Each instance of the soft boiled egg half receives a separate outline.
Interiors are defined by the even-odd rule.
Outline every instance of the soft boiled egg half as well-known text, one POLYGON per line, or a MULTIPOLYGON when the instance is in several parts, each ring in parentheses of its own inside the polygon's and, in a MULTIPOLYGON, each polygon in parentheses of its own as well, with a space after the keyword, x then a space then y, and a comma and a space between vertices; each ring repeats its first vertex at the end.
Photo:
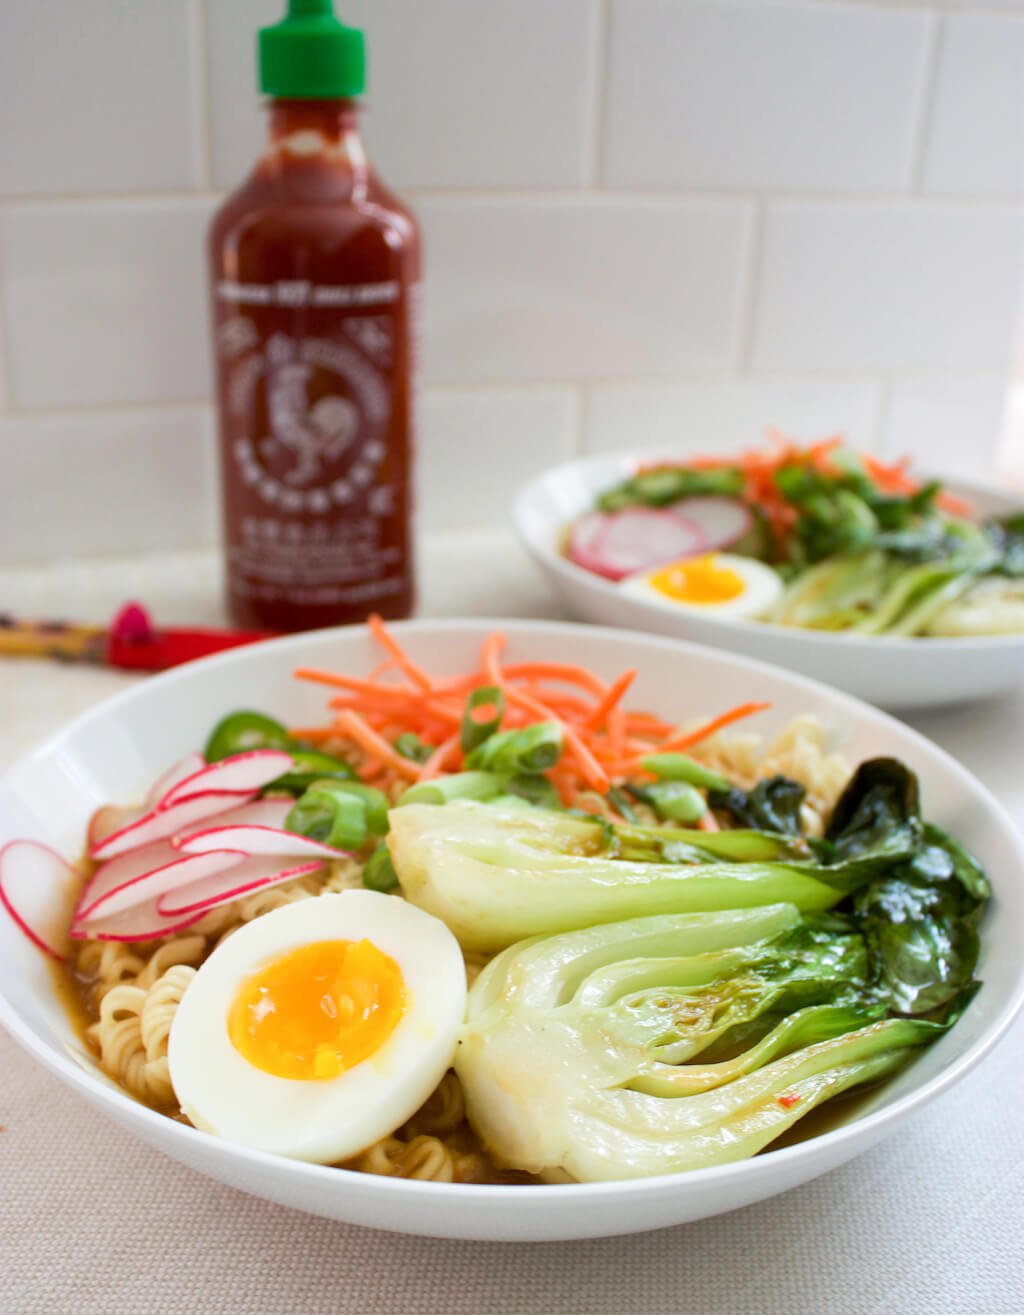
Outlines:
POLYGON ((451 1063, 465 1010, 466 986, 463 956, 453 935, 440 920, 399 898, 368 891, 348 891, 295 902, 251 921, 230 936, 205 961, 185 993, 171 1027, 168 1056, 171 1080, 183 1111, 197 1128, 263 1150, 311 1162, 332 1163, 353 1157, 399 1127, 426 1101, 451 1063))
POLYGON ((765 616, 782 594, 782 583, 774 570, 756 559, 725 553, 711 553, 678 560, 626 578, 618 587, 628 595, 666 609, 686 609, 740 619, 755 619, 765 616))

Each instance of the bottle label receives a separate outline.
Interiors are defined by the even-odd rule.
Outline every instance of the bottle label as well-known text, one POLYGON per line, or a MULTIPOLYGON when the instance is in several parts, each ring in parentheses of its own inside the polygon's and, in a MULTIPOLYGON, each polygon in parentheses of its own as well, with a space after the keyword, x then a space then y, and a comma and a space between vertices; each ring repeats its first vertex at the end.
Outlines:
POLYGON ((224 309, 217 330, 224 407, 227 416, 226 475, 234 510, 228 553, 233 592, 246 598, 322 606, 371 604, 405 588, 405 523, 408 512, 409 393, 395 391, 399 282, 338 286, 288 280, 270 284, 220 282, 216 291, 224 309))

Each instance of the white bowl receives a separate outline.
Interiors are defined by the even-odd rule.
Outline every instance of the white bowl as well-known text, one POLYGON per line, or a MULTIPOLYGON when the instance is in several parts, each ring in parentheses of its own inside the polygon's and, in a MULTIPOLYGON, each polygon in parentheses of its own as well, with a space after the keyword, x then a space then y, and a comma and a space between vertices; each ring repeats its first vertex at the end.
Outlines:
MULTIPOLYGON (((514 519, 520 536, 574 616, 600 624, 623 626, 678 637, 757 657, 826 682, 883 707, 906 709, 977 700, 1016 688, 1024 678, 1024 635, 930 639, 826 633, 701 614, 681 608, 673 612, 626 594, 614 584, 573 564, 560 550, 565 527, 594 504, 595 496, 633 473, 638 465, 671 458, 633 454, 600 455, 553 467, 526 485, 515 498, 514 519)), ((984 486, 960 481, 945 481, 949 489, 970 499, 982 515, 1002 515, 1022 510, 1020 502, 984 486)))
MULTIPOLYGON (((509 621, 510 657, 585 662, 606 678, 636 665, 635 702, 681 721, 733 705, 738 691, 774 703, 758 724, 769 735, 798 713, 813 713, 831 728, 853 762, 877 754, 896 754, 920 774, 926 812, 980 856, 996 895, 984 926, 980 992, 958 1024, 897 1078, 875 1091, 853 1119, 816 1138, 736 1164, 649 1180, 564 1186, 445 1185, 381 1178, 273 1157, 199 1132, 139 1105, 103 1076, 89 1059, 56 997, 50 967, 7 918, 0 917, 0 1020, 40 1062, 116 1121, 169 1155, 215 1178, 262 1197, 324 1216, 386 1229, 446 1237, 517 1240, 566 1239, 654 1229, 740 1207, 809 1180, 871 1146, 973 1067, 1005 1031, 1024 998, 1024 843, 999 805, 957 762, 908 727, 825 687, 746 659, 663 639, 566 624, 509 621)), ((322 714, 325 692, 289 678, 298 663, 366 674, 377 659, 362 627, 292 637, 228 653, 139 684, 74 721, 0 780, 0 843, 16 836, 39 838, 73 859, 81 850, 86 819, 101 801, 137 798, 163 767, 200 743, 212 724, 228 710, 249 705, 301 723, 322 714)), ((413 622, 395 628, 413 656, 431 670, 453 674, 472 665, 491 624, 483 621, 413 622)), ((38 1171, 60 1174, 59 1150, 38 1171)))

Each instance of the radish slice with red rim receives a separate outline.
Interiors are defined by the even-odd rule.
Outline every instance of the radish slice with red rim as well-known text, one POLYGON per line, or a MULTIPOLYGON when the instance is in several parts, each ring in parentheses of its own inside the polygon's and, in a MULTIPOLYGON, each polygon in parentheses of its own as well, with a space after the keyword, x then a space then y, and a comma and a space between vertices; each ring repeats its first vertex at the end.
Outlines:
POLYGON ((701 551, 713 551, 724 550, 735 544, 754 528, 754 519, 750 509, 740 500, 726 497, 703 496, 687 498, 674 504, 666 510, 684 523, 691 532, 703 538, 708 546, 701 551))
POLYGON ((577 520, 571 528, 568 545, 568 554, 571 559, 584 569, 601 574, 605 573, 599 555, 600 542, 607 528, 608 514, 596 510, 585 514, 577 520))
POLYGON ((155 781, 146 797, 146 809, 153 808, 179 784, 194 777, 203 770, 206 764, 203 755, 198 751, 192 751, 166 771, 155 781))
MULTIPOLYGON (((256 826, 284 830, 284 822, 295 802, 292 797, 277 799, 271 798, 257 799, 217 815, 215 820, 217 827, 234 826, 256 826)), ((210 828, 210 820, 201 820, 184 827, 172 837, 172 843, 179 848, 189 838, 210 828)))
POLYGON ((190 927, 202 917, 202 913, 168 916, 160 914, 154 897, 107 917, 94 919, 84 923, 72 923, 69 934, 73 940, 87 939, 91 940, 123 942, 144 941, 166 937, 190 927))
POLYGON ((124 852, 102 864, 93 874, 80 893, 75 909, 72 921, 77 923, 87 918, 93 907, 111 891, 134 880, 148 872, 165 865, 180 857, 180 853, 172 845, 168 839, 160 839, 124 852))
POLYGON ((239 798, 237 794, 212 792, 188 797, 169 805, 163 804, 106 838, 91 850, 91 856, 100 859, 107 859, 173 835, 187 825, 216 815, 238 806, 239 798))
POLYGON ((265 856, 334 859, 351 856, 351 851, 341 850, 305 836, 263 825, 220 825, 219 818, 213 827, 193 833, 190 837, 180 842, 181 852, 195 854, 227 849, 240 851, 253 856, 265 856))
POLYGON ((295 762, 291 755, 281 750, 263 749, 239 754, 204 766, 189 776, 179 781, 159 800, 157 807, 163 809, 194 796, 215 792, 239 795, 254 795, 261 789, 294 768, 295 762))
MULTIPOLYGON (((171 859, 147 868, 108 888, 85 908, 76 909, 74 920, 75 926, 87 929, 92 922, 105 919, 135 906, 157 899, 164 894, 199 881, 215 873, 237 866, 246 860, 246 855, 238 852, 220 851, 183 856, 168 845, 171 859)), ((119 860, 115 860, 108 867, 114 866, 119 860)))
POLYGON ((162 774, 149 790, 142 805, 136 806, 124 806, 112 803, 103 805, 92 814, 87 829, 87 844, 91 853, 107 838, 137 820, 156 807, 160 800, 180 782, 196 775, 206 764, 202 754, 197 751, 187 755, 162 774))
POLYGON ((322 862, 312 862, 295 865, 274 857, 259 856, 247 858, 242 864, 161 896, 156 903, 157 910, 164 917, 192 915, 200 916, 209 910, 260 890, 284 883, 321 870, 322 862))
POLYGON ((670 561, 709 551, 712 547, 699 523, 689 521, 672 510, 637 506, 608 513, 590 512, 573 526, 569 547, 570 558, 583 568, 615 581, 670 561))
POLYGON ((80 876, 54 849, 32 840, 15 839, 0 848, 0 902, 18 927, 35 946, 54 959, 64 960, 67 943, 66 909, 71 890, 80 876))
POLYGON ((127 827, 130 823, 139 819, 147 810, 139 807, 127 807, 115 804, 105 804, 95 810, 90 819, 87 829, 87 846, 91 852, 110 836, 127 827))

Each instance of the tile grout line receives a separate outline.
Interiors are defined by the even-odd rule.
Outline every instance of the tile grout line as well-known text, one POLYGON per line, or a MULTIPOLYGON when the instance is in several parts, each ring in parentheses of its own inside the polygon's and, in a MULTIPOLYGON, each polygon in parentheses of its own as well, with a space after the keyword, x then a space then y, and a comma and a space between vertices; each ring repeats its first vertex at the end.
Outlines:
POLYGON ((191 34, 190 50, 194 65, 193 136, 198 152, 201 185, 200 190, 205 195, 213 190, 212 161, 212 124, 206 0, 190 0, 189 10, 191 34))
POLYGON ((877 376, 878 398, 873 440, 870 451, 884 459, 886 455, 886 432, 892 413, 893 391, 893 377, 888 373, 883 371, 877 376))
MULTIPOLYGON (((795 369, 744 370, 729 368, 716 371, 685 370, 659 375, 636 375, 544 380, 477 380, 424 384, 425 397, 477 397, 483 394, 539 395, 563 392, 588 401, 593 387, 626 388, 718 387, 742 382, 794 387, 811 382, 819 385, 840 387, 854 383, 878 383, 878 368, 858 366, 843 370, 795 369)), ((40 406, 12 405, 11 388, 7 388, 8 408, 0 417, 28 422, 61 419, 87 419, 120 414, 211 413, 213 404, 211 397, 59 404, 40 406)), ((952 379, 962 383, 1003 383, 1006 372, 996 367, 951 372, 947 367, 901 369, 890 373, 890 382, 927 383, 952 379)), ((0 332, 0 372, 4 364, 5 336, 0 332)))
POLYGON ((592 74, 588 97, 588 130, 584 170, 585 180, 590 190, 599 191, 602 177, 608 122, 608 90, 612 13, 612 0, 596 0, 594 13, 595 31, 592 74))
POLYGON ((11 353, 12 347, 7 319, 7 309, 4 294, 4 283, 2 267, 0 270, 0 418, 15 412, 15 404, 11 353))
POLYGON ((755 202, 751 219, 750 230, 743 259, 745 285, 740 291, 739 320, 736 347, 736 372, 748 377, 753 370, 757 308, 761 290, 764 259, 764 248, 767 223, 767 204, 762 198, 755 202))
POLYGON ((923 185, 929 144, 932 137, 933 118, 939 79, 939 70, 947 32, 945 15, 940 12, 933 12, 930 18, 921 85, 915 110, 907 172, 908 189, 911 197, 923 198, 923 185))
POLYGON ((586 454, 588 450, 587 438, 590 404, 589 390, 585 382, 580 382, 573 392, 575 413, 573 456, 578 458, 586 454))
POLYGON ((155 400, 121 402, 114 400, 95 403, 62 404, 38 406, 18 406, 10 405, 13 400, 9 389, 8 394, 9 406, 5 418, 23 421, 77 419, 85 420, 107 416, 132 415, 155 415, 179 413, 206 413, 212 408, 212 400, 207 398, 159 399, 155 400))
MULTIPOLYGON (((1024 191, 962 194, 938 192, 917 196, 905 191, 833 191, 739 187, 735 189, 588 187, 566 185, 525 187, 517 185, 504 188, 492 186, 478 188, 456 187, 401 187, 402 194, 418 203, 442 202, 475 205, 573 205, 583 209, 594 205, 717 206, 746 206, 758 201, 858 209, 882 206, 920 209, 924 205, 941 208, 995 212, 1024 211, 1024 191)), ((102 207, 145 207, 184 202, 194 204, 223 200, 227 191, 211 186, 191 190, 173 189, 138 192, 108 192, 0 194, 0 207, 15 211, 23 208, 102 207)))

